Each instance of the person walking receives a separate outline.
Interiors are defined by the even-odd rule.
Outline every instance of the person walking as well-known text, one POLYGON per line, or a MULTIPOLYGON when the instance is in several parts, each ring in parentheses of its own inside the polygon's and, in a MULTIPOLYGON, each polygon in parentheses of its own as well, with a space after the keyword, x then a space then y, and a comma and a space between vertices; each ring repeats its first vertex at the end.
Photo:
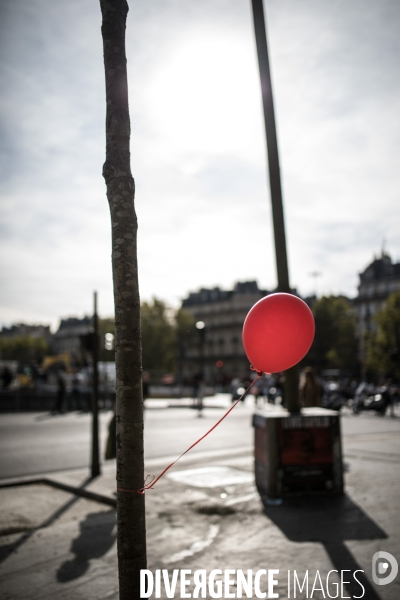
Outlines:
POLYGON ((67 386, 66 374, 63 368, 60 368, 57 373, 57 394, 54 406, 53 407, 52 414, 58 413, 62 414, 65 410, 65 405, 67 386))
POLYGON ((321 384, 317 380, 314 371, 313 367, 306 367, 303 372, 304 378, 303 383, 300 388, 300 399, 303 407, 321 407, 322 403, 322 388, 321 384))
POLYGON ((71 400, 73 410, 78 410, 83 411, 82 397, 81 392, 81 383, 79 373, 75 371, 72 378, 71 385, 71 400))
POLYGON ((3 389, 8 389, 10 386, 13 380, 13 374, 10 368, 6 365, 5 365, 3 369, 0 377, 2 382, 2 385, 3 389))

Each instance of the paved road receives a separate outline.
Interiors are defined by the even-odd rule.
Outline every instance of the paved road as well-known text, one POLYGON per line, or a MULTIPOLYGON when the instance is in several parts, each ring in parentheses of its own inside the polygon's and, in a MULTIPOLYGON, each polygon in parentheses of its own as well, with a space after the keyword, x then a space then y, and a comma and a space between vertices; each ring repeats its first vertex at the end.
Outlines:
MULTIPOLYGON (((91 416, 84 413, 72 412, 61 415, 52 416, 48 413, 16 413, 0 415, 0 478, 28 475, 87 466, 90 460, 90 438, 91 416)), ((219 419, 231 404, 227 399, 223 398, 214 403, 218 406, 204 408, 202 419, 197 417, 197 411, 190 408, 165 408, 165 403, 152 401, 149 408, 145 413, 145 457, 153 462, 159 459, 177 457, 219 419)), ((251 416, 253 407, 240 404, 218 428, 197 447, 192 452, 204 452, 216 450, 243 447, 249 448, 252 442, 251 416)), ((112 415, 110 411, 100 412, 101 457, 103 457, 107 434, 107 427, 112 415)))
MULTIPOLYGON (((88 466, 90 461, 90 415, 74 412, 62 415, 52 416, 47 413, 17 413, 0 415, 0 478, 29 475, 88 466)), ((229 398, 222 398, 207 403, 215 405, 205 408, 202 419, 197 417, 197 412, 189 408, 165 407, 165 403, 152 401, 145 415, 145 460, 149 464, 176 458, 185 450, 221 417, 230 405, 229 398)), ((398 420, 367 413, 357 416, 345 412, 342 419, 345 449, 349 456, 361 454, 366 460, 375 455, 390 461, 398 457, 398 420), (366 438, 368 442, 368 453, 365 447, 366 438)), ((190 452, 191 456, 213 454, 220 452, 234 453, 250 451, 253 441, 251 422, 254 407, 250 399, 246 405, 239 404, 219 427, 190 452)), ((111 416, 111 411, 100 413, 102 457, 107 434, 107 426, 111 416)))

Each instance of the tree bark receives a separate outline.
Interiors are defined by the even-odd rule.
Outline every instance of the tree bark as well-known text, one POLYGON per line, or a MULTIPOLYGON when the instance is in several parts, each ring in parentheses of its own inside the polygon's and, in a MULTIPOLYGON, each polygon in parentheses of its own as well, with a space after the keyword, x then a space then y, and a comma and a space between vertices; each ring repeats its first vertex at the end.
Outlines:
POLYGON ((134 204, 135 187, 130 168, 130 128, 125 46, 125 31, 128 6, 126 0, 99 0, 103 17, 102 30, 104 53, 107 110, 106 119, 106 159, 103 169, 111 215, 112 235, 112 262, 115 310, 116 409, 117 469, 117 488, 133 492, 118 491, 117 499, 118 555, 120 600, 129 600, 140 597, 140 569, 146 568, 145 504, 143 494, 136 493, 144 484, 143 415, 140 315, 140 303, 138 283, 137 252, 137 220, 134 204))

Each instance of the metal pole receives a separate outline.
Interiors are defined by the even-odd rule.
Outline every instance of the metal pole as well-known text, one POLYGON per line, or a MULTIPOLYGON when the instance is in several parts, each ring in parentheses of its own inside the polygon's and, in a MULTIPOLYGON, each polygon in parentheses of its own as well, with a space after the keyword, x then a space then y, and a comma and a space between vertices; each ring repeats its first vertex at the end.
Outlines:
POLYGON ((198 395, 198 409, 199 411, 198 416, 202 416, 203 402, 203 394, 205 390, 205 352, 204 354, 205 346, 205 330, 206 326, 203 321, 199 321, 195 324, 199 334, 199 348, 200 370, 200 377, 198 395))
MULTIPOLYGON (((264 11, 262 0, 252 0, 253 17, 260 76, 267 147, 270 187, 275 247, 278 287, 279 292, 290 293, 290 289, 286 243, 283 208, 278 148, 270 71, 264 11)), ((285 378, 286 406, 290 412, 298 412, 300 408, 298 389, 298 367, 293 367, 285 372, 285 378)))
POLYGON ((93 326, 94 331, 93 334, 92 356, 93 360, 93 375, 92 398, 92 448, 91 473, 92 477, 96 477, 100 474, 99 449, 99 436, 98 413, 98 356, 99 344, 98 325, 97 302, 97 292, 94 292, 94 303, 93 326))
POLYGON ((205 326, 204 328, 200 330, 200 355, 201 371, 201 375, 204 382, 205 378, 205 326))

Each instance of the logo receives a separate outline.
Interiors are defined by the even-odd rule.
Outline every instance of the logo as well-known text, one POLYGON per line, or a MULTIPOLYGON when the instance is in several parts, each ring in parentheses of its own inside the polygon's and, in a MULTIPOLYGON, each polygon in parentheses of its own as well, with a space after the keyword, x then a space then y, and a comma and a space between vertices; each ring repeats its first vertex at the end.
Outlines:
POLYGON ((380 551, 375 553, 372 559, 372 577, 374 582, 378 585, 386 585, 392 582, 396 577, 398 573, 398 565, 397 561, 394 556, 387 552, 383 551, 380 551), (383 578, 382 575, 386 575, 383 578))

